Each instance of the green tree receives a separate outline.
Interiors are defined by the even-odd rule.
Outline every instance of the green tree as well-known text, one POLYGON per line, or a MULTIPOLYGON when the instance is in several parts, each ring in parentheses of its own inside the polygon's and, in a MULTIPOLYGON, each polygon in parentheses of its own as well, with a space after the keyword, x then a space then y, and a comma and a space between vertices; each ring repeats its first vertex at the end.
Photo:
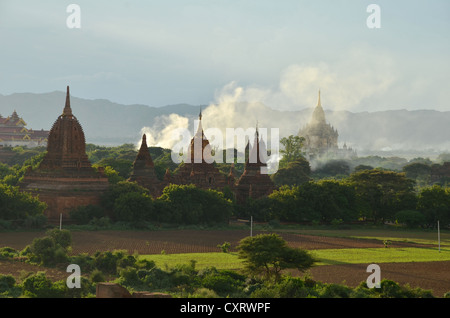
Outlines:
POLYGON ((355 189, 356 193, 359 198, 360 202, 364 202, 363 214, 368 218, 372 218, 376 222, 383 222, 387 220, 395 221, 395 213, 402 210, 411 210, 415 209, 416 203, 416 197, 414 191, 415 181, 407 178, 404 173, 399 173, 391 171, 387 171, 376 169, 371 170, 365 170, 354 173, 349 176, 348 181, 355 189))
POLYGON ((271 176, 272 179, 277 186, 288 185, 290 186, 297 185, 310 181, 311 169, 310 165, 307 160, 303 158, 298 159, 290 162, 271 176))
POLYGON ((280 151, 282 158, 279 163, 281 168, 285 167, 289 163, 303 158, 302 148, 305 140, 304 137, 291 135, 287 137, 283 137, 279 142, 284 146, 280 151))
POLYGON ((124 181, 120 181, 115 184, 110 184, 107 190, 102 197, 101 204, 107 213, 112 213, 115 204, 115 200, 121 195, 131 192, 136 192, 142 194, 149 194, 149 190, 141 186, 134 182, 124 181))
POLYGON ((424 215, 421 212, 413 210, 402 210, 404 211, 400 211, 395 214, 396 221, 401 224, 405 224, 408 227, 413 228, 421 226, 425 224, 426 219, 424 215))
POLYGON ((269 280, 277 281, 280 279, 282 270, 289 269, 296 269, 303 271, 311 267, 315 261, 313 257, 305 250, 288 247, 286 242, 279 236, 275 234, 262 234, 252 237, 247 237, 241 240, 238 247, 239 253, 239 258, 244 259, 245 272, 255 276, 261 276, 269 280))
POLYGON ((204 190, 192 185, 172 185, 165 188, 162 195, 157 200, 160 208, 164 209, 164 213, 158 213, 158 221, 162 221, 174 223, 189 224, 210 224, 227 222, 233 211, 233 207, 231 201, 225 198, 222 192, 210 189, 204 190))
POLYGON ((4 184, 0 184, 0 219, 9 220, 25 220, 27 217, 32 216, 42 215, 46 207, 46 204, 38 200, 38 198, 34 197, 29 193, 20 191, 18 187, 10 186, 4 184))
POLYGON ((438 219, 442 225, 450 224, 450 188, 444 188, 439 185, 433 185, 435 186, 425 188, 420 191, 418 195, 417 209, 425 215, 426 221, 429 226, 436 227, 438 219))
POLYGON ((415 162, 407 164, 403 167, 403 171, 407 175, 405 176, 414 180, 419 179, 429 179, 431 171, 431 166, 427 164, 420 162, 415 162))
POLYGON ((133 192, 122 193, 114 202, 113 215, 114 221, 136 222, 140 222, 144 221, 149 220, 153 209, 153 200, 150 195, 145 193, 133 192))
POLYGON ((350 166, 348 162, 344 160, 340 160, 332 159, 334 160, 329 160, 324 163, 320 163, 317 168, 314 169, 312 176, 316 179, 328 178, 332 177, 335 178, 339 178, 344 176, 348 176, 350 172, 350 166))

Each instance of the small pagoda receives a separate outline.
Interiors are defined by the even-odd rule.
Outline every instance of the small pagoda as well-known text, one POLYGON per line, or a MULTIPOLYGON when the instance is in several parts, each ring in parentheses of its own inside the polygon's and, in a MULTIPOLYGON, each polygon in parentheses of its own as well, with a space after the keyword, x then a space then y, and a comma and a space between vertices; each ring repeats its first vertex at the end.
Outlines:
POLYGON ((135 182, 141 186, 148 189, 150 193, 154 198, 159 197, 162 193, 162 185, 161 181, 157 178, 154 166, 154 163, 150 154, 148 146, 146 140, 146 136, 147 135, 143 134, 141 145, 139 151, 133 164, 133 170, 128 181, 135 182))
POLYGON ((108 186, 108 179, 102 172, 102 168, 98 171, 91 166, 86 153, 85 137, 82 126, 72 112, 70 101, 69 85, 67 91, 65 105, 62 113, 55 121, 48 136, 47 153, 38 167, 27 171, 20 185, 20 190, 29 192, 35 195, 48 206, 45 212, 49 222, 58 220, 62 216, 67 219, 71 210, 80 206, 95 205, 100 203, 101 196, 108 186))

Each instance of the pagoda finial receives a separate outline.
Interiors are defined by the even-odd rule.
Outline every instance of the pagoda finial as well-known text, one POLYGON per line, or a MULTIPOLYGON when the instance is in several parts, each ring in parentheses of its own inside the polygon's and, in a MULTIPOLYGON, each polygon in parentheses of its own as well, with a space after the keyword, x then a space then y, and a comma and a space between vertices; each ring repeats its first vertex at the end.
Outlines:
POLYGON ((319 88, 318 97, 318 101, 317 106, 321 106, 321 101, 320 90, 319 88))
POLYGON ((200 120, 202 120, 202 109, 200 105, 199 121, 200 120))
POLYGON ((66 100, 65 105, 63 112, 63 116, 70 116, 72 115, 72 111, 70 105, 70 97, 69 86, 67 86, 66 100))

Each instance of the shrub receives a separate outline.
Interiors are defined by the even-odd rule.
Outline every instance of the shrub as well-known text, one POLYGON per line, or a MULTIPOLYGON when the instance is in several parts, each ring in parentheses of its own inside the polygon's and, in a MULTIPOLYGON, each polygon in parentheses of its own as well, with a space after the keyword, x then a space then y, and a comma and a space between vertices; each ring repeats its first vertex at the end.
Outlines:
POLYGON ((0 274, 0 293, 2 293, 14 287, 16 283, 15 278, 11 275, 6 275, 0 274))
POLYGON ((80 225, 84 225, 90 223, 94 218, 97 219, 101 218, 104 216, 104 212, 102 208, 98 206, 92 205, 89 205, 85 206, 81 206, 71 210, 69 213, 71 219, 80 225))
POLYGON ((96 269, 94 270, 93 270, 90 276, 90 278, 91 282, 96 283, 100 282, 104 282, 105 280, 105 276, 101 270, 96 269))
POLYGON ((6 275, 0 274, 0 298, 3 297, 15 297, 13 298, 19 297, 22 293, 22 291, 20 287, 16 285, 16 283, 15 278, 11 275, 6 275))
POLYGON ((285 277, 279 284, 279 293, 280 297, 285 298, 303 298, 308 296, 309 292, 308 288, 306 287, 304 282, 301 278, 295 277, 285 277))
POLYGON ((221 296, 227 296, 234 295, 242 293, 245 286, 245 277, 235 272, 228 270, 218 270, 214 268, 212 268, 203 271, 200 275, 201 277, 201 286, 212 290, 221 296))
POLYGON ((54 240, 55 244, 65 249, 69 247, 70 246, 72 242, 71 235, 70 231, 66 230, 52 229, 53 230, 49 230, 45 233, 54 240))
POLYGON ((190 295, 190 298, 219 298, 219 297, 215 291, 203 287, 201 288, 196 289, 194 293, 190 295))
POLYGON ((61 298, 65 294, 61 290, 57 288, 53 288, 53 284, 51 280, 47 278, 43 272, 39 272, 31 275, 24 280, 22 286, 24 295, 28 297, 37 298, 61 298))
POLYGON ((0 248, 0 259, 11 258, 12 258, 19 253, 14 249, 10 247, 4 247, 0 248))
POLYGON ((401 224, 405 224, 406 226, 411 228, 418 227, 425 224, 426 223, 426 219, 424 215, 421 212, 412 210, 402 210, 404 211, 400 211, 395 214, 396 221, 401 224))
POLYGON ((23 223, 23 226, 28 229, 36 229, 43 228, 47 223, 47 217, 41 214, 37 214, 39 215, 27 215, 23 223))
POLYGON ((37 262, 47 266, 68 261, 67 250, 70 246, 71 242, 71 236, 70 231, 64 230, 55 229, 53 230, 47 231, 47 236, 40 238, 35 238, 32 243, 29 250, 31 253, 30 259, 35 262, 37 262))
POLYGON ((326 298, 349 298, 352 292, 352 289, 348 287, 343 285, 333 284, 325 284, 322 288, 319 293, 319 297, 326 298))
POLYGON ((231 245, 229 242, 225 242, 222 244, 217 245, 217 247, 221 249, 223 253, 228 253, 229 251, 229 249, 231 245))

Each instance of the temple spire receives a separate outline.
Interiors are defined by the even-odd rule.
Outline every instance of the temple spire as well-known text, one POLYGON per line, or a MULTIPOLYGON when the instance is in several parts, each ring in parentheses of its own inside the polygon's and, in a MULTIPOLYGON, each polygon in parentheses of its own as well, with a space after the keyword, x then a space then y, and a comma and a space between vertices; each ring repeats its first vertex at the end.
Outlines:
POLYGON ((318 95, 318 101, 317 106, 320 106, 321 108, 321 99, 320 90, 319 88, 318 95))
POLYGON ((66 100, 65 105, 63 112, 63 116, 72 116, 72 111, 70 105, 70 97, 69 86, 67 86, 66 100))

